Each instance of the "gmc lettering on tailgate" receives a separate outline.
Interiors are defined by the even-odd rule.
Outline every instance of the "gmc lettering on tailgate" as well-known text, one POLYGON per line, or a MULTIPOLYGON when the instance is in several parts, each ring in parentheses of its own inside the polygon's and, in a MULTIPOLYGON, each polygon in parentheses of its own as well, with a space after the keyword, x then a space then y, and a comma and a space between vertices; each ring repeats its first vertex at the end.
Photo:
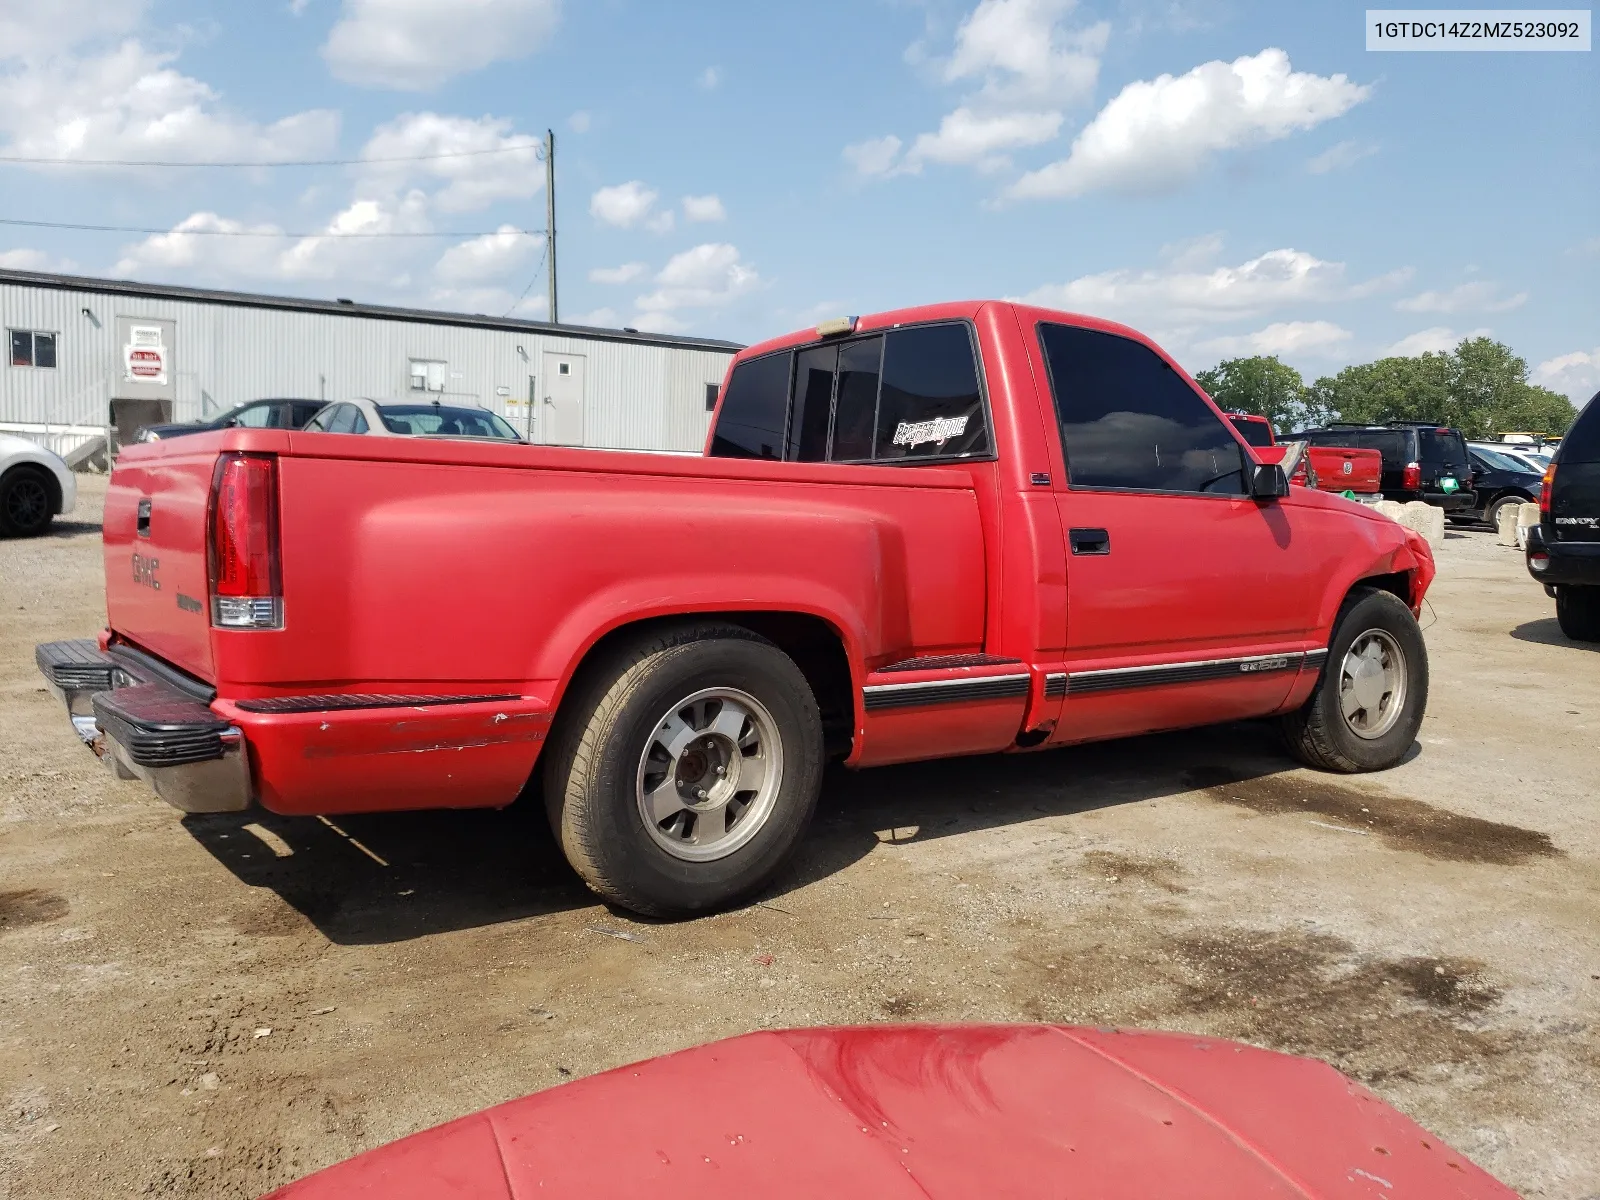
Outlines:
POLYGON ((157 575, 159 564, 158 558, 144 556, 134 551, 132 558, 132 576, 135 583, 140 586, 148 587, 154 590, 161 590, 161 585, 157 575))

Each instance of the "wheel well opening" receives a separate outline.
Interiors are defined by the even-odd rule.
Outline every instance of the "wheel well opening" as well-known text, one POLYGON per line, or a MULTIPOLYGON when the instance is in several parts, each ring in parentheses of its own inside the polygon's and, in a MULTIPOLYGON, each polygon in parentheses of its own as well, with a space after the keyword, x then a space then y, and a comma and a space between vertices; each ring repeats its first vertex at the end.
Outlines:
POLYGON ((1396 596, 1409 607, 1412 603, 1412 581, 1410 572, 1402 571, 1371 576, 1358 580, 1354 587, 1388 591, 1396 596))
POLYGON ((655 628, 689 622, 714 621, 739 626, 770 641, 789 656, 801 670, 818 704, 824 738, 824 749, 828 757, 846 757, 852 748, 855 723, 854 693, 848 658, 842 638, 825 619, 803 613, 756 611, 714 611, 633 622, 608 632, 587 652, 574 675, 574 681, 604 657, 609 648, 655 628))

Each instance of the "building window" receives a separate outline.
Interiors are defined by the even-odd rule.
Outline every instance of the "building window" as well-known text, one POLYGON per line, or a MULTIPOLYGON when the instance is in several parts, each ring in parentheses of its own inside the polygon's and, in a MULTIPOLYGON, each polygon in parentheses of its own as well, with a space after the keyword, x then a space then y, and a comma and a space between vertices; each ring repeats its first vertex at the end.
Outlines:
POLYGON ((558 373, 563 376, 570 375, 570 364, 566 362, 560 362, 558 368, 558 373))
POLYGON ((10 361, 13 367, 34 367, 52 369, 56 367, 56 347, 57 333, 51 332, 12 329, 8 330, 11 356, 10 361))
POLYGON ((409 363, 409 382, 410 390, 440 392, 445 391, 445 375, 447 363, 441 361, 412 359, 409 363))
POLYGON ((719 385, 714 383, 709 383, 705 385, 705 409, 708 413, 715 411, 717 403, 719 391, 719 385))

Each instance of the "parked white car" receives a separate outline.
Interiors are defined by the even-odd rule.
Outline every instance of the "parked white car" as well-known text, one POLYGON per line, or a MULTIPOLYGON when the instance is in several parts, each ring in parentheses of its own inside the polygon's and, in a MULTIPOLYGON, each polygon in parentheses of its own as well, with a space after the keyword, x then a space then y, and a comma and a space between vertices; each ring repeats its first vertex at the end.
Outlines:
POLYGON ((76 501, 76 481, 73 473, 59 456, 26 438, 0 433, 0 537, 34 536, 44 532, 56 516, 71 513, 76 501))
POLYGON ((356 398, 327 405, 303 427, 304 431, 400 436, 486 439, 508 441, 522 441, 513 428, 498 415, 480 407, 432 402, 377 401, 369 398, 356 398))
POLYGON ((1544 452, 1528 444, 1520 443, 1486 442, 1474 442, 1468 444, 1473 450, 1486 451, 1506 457, 1542 475, 1549 465, 1552 455, 1544 452))

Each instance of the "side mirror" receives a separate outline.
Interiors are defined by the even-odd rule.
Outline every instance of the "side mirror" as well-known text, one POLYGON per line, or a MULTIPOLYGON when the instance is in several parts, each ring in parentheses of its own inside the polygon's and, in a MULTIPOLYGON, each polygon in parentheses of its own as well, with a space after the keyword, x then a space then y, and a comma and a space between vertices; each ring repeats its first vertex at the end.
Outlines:
POLYGON ((1249 493, 1252 499, 1259 501, 1265 501, 1283 498, 1289 494, 1289 480, 1281 464, 1254 464, 1249 475, 1249 493))

